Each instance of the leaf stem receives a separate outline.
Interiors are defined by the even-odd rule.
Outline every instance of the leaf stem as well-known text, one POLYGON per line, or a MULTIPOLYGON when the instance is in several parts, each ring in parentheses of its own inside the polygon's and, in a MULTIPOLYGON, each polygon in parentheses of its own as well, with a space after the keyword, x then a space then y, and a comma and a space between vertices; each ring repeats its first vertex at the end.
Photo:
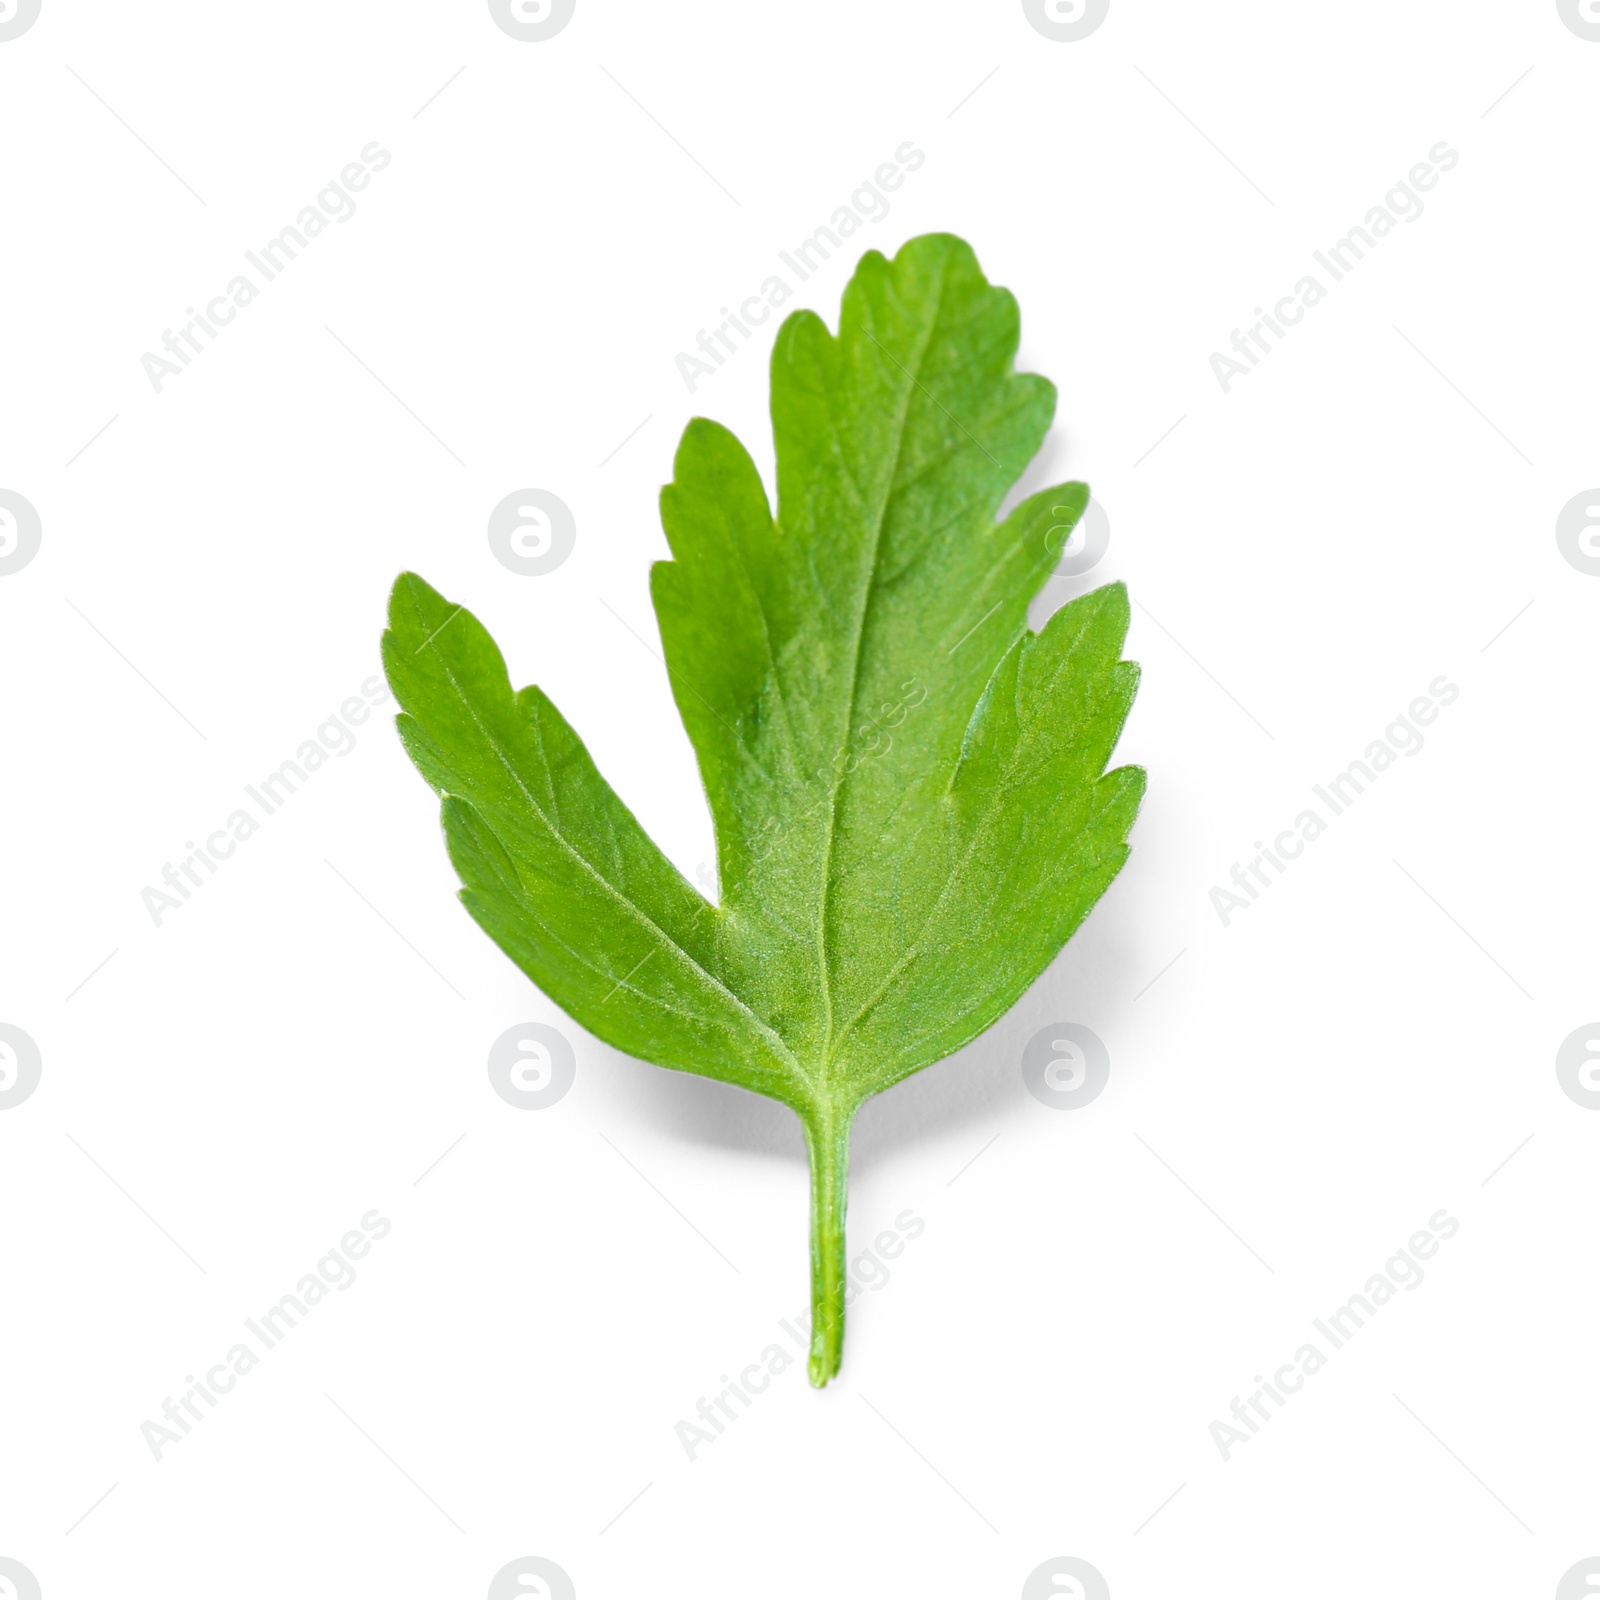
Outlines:
POLYGON ((811 1206, 810 1237, 811 1279, 811 1339, 808 1368, 811 1384, 820 1388, 839 1372, 844 1334, 846 1275, 846 1246, 845 1223, 849 1140, 854 1108, 842 1111, 820 1111, 804 1118, 810 1170, 811 1206))

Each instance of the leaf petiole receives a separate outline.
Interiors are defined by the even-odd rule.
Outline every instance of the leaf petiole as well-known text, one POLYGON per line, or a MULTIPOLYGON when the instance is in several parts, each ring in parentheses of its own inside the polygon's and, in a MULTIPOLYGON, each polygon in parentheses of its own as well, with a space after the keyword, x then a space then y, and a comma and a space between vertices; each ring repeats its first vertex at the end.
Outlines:
POLYGON ((809 1160, 811 1200, 810 1248, 811 1262, 811 1341, 808 1364, 808 1375, 813 1386, 821 1388, 839 1371, 843 1341, 847 1276, 845 1223, 849 1140, 855 1107, 819 1109, 803 1117, 809 1160))

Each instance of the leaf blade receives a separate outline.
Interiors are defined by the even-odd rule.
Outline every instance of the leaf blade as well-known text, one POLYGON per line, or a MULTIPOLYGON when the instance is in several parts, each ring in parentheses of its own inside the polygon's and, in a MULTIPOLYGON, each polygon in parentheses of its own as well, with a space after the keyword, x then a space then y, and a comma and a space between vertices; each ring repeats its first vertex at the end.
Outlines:
POLYGON ((519 966, 596 1035, 669 1065, 791 1097, 800 1091, 791 1054, 731 987, 718 913, 684 881, 597 772, 574 732, 540 690, 512 693, 502 657, 472 614, 447 602, 415 575, 405 574, 396 582, 384 652, 389 678, 402 708, 401 731, 410 755, 442 799, 448 844, 465 886, 468 909, 519 966))

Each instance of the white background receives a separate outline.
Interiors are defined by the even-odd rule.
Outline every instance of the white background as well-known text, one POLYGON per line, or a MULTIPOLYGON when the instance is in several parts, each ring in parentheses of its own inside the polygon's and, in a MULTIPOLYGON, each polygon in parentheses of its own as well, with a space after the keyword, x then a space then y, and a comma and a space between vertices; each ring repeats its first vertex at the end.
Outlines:
MULTIPOLYGON (((1082 43, 1045 39, 1015 5, 580 3, 552 41, 512 40, 482 5, 45 4, 37 24, 0 48, 0 483, 39 509, 42 551, 0 585, 5 817, 0 1017, 39 1043, 41 1087, 0 1119, 0 1555, 26 1564, 46 1596, 480 1595, 513 1557, 557 1561, 582 1596, 1015 1595, 1049 1557, 1091 1561, 1116 1596, 1553 1595, 1563 1572, 1596 1552, 1597 1115, 1561 1092, 1554 1052, 1599 1011, 1593 635, 1600 583, 1560 557, 1556 513, 1597 481, 1595 111, 1600 55, 1547 4, 1202 6, 1121 1, 1082 43), (1112 576, 1129 582, 1144 685, 1120 752, 1150 771, 1131 862, 1066 953, 989 1036, 868 1106, 854 1139, 852 1241, 912 1208, 927 1227, 852 1313, 842 1379, 817 1394, 796 1364, 691 1463, 673 1430, 806 1304, 805 1175, 797 1126, 780 1107, 623 1058, 581 1033, 523 979, 457 907, 431 800, 381 714, 158 929, 140 896, 374 673, 387 585, 410 566, 485 619, 521 681, 545 685, 649 829, 690 876, 712 856, 708 818, 655 646, 646 570, 665 551, 654 499, 690 415, 728 422, 769 468, 765 362, 774 326, 690 395, 673 361, 909 139, 927 158, 848 252, 955 230, 1023 307, 1022 365, 1060 386, 1056 428, 1027 486, 1082 476, 1110 515, 1111 551, 1089 578, 1052 581, 1047 606, 1112 576), (139 1431, 373 1207, 393 1221, 348 1292, 333 1293, 159 1464, 139 1431), (1461 696, 1273 888, 1224 928, 1207 895, 1443 673, 1461 696), (139 361, 375 139, 394 159, 328 230, 158 396, 139 361), (1228 395, 1207 361, 1443 139, 1460 164, 1228 395), (1460 1232, 1227 1463, 1207 1430, 1443 1207, 1460 1232), (560 1026, 577 1049, 576 1087, 549 1111, 513 1110, 489 1086, 489 1043, 529 1019, 560 1026), (488 549, 489 509, 527 485, 558 493, 577 517, 576 551, 550 576, 516 577, 488 549), (1111 1052, 1109 1087, 1084 1110, 1050 1111, 1021 1082, 1022 1045, 1059 1020, 1092 1027, 1111 1052)), ((850 263, 841 254, 798 297, 833 322, 850 263)))

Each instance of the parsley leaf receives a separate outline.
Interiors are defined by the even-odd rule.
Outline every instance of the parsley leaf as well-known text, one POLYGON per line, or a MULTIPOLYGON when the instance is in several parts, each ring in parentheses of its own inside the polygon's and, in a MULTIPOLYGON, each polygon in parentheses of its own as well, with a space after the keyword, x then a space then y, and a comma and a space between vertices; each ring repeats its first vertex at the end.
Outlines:
POLYGON ((760 1092, 793 1108, 802 1120, 811 1160, 812 1383, 837 1373, 843 1339, 845 1168, 852 1117, 865 1099, 960 1048, 998 1020, 1057 954, 1122 867, 1145 776, 1133 766, 1105 771, 1136 691, 1138 667, 1121 659, 1129 606, 1120 583, 1083 595, 1031 633, 1025 615, 1088 500, 1086 486, 1069 483, 1029 497, 997 524, 996 508, 1041 444, 1055 407, 1052 384, 1011 370, 1020 326, 1014 297, 986 282, 968 245, 946 234, 909 241, 893 261, 868 252, 845 292, 837 337, 810 311, 791 314, 778 333, 771 365, 778 515, 745 448, 722 426, 701 418, 687 425, 661 505, 672 560, 653 566, 651 587, 676 703, 695 751, 716 831, 721 905, 710 904, 664 856, 596 769, 579 737, 538 687, 513 691, 499 649, 477 620, 410 573, 395 583, 383 653, 407 752, 443 801, 444 832, 468 911, 526 975, 591 1033, 628 1054, 760 1092))

